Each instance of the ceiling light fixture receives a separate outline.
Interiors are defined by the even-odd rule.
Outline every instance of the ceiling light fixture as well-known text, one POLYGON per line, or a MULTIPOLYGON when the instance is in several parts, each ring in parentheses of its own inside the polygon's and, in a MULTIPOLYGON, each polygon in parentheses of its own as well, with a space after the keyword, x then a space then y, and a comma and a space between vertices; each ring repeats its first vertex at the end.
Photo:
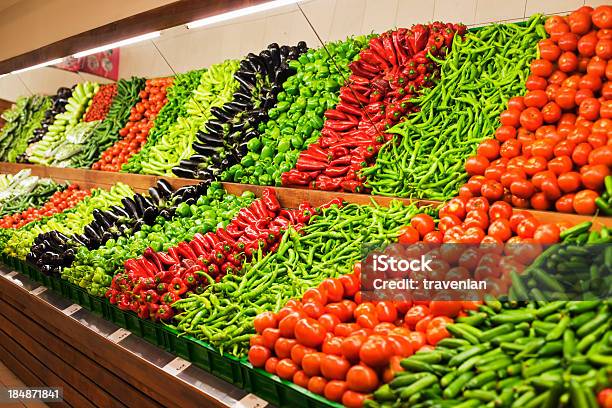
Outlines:
POLYGON ((63 58, 59 58, 39 64, 29 67, 17 70, 11 72, 11 74, 16 74, 36 69, 44 67, 61 63, 63 60, 63 58))
POLYGON ((89 50, 78 52, 73 55, 74 58, 81 58, 89 55, 108 50, 132 44, 139 42, 156 38, 160 36, 161 32, 158 31, 153 32, 138 36, 123 40, 113 43, 93 48, 89 50))
POLYGON ((192 29, 201 27, 245 16, 293 4, 297 3, 301 0, 276 0, 257 5, 236 10, 229 12, 216 15, 191 22, 186 25, 188 29, 192 29))

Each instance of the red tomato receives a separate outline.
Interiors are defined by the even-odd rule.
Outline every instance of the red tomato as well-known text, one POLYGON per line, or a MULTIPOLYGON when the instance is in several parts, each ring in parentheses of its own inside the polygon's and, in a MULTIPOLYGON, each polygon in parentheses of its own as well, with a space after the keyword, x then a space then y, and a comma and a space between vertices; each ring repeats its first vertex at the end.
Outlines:
POLYGON ((303 318, 298 320, 294 327, 295 335, 296 338, 299 343, 308 347, 316 348, 322 344, 325 338, 327 331, 323 325, 316 320, 311 318, 303 318))
POLYGON ((529 107, 522 112, 520 116, 520 120, 521 126, 530 131, 534 131, 542 125, 543 121, 542 114, 537 108, 533 107, 529 107))
MULTIPOLYGON (((515 127, 511 126, 502 125, 496 130, 495 134, 495 138, 501 142, 504 142, 511 139, 515 138, 517 132, 515 127)), ((519 121, 521 120, 522 114, 519 117, 519 121)))
POLYGON ((253 324, 255 329, 257 333, 261 334, 267 327, 273 328, 277 328, 277 321, 276 316, 271 312, 267 311, 257 315, 254 320, 253 324))
POLYGON ((268 348, 270 349, 274 349, 275 344, 279 338, 280 334, 279 329, 271 328, 265 328, 262 333, 262 337, 263 345, 268 348))
POLYGON ((321 288, 308 288, 304 293, 302 297, 302 302, 307 303, 311 301, 323 305, 327 304, 327 296, 325 290, 321 288))
POLYGON ((489 164, 489 162, 485 157, 480 155, 476 155, 471 157, 466 160, 465 168, 466 172, 470 175, 483 175, 485 171, 489 164))
POLYGON ((521 110, 514 108, 510 108, 500 113, 500 121, 502 125, 516 127, 520 126, 520 116, 521 110))
POLYGON ((560 231, 558 227, 554 224, 544 224, 539 226, 538 226, 534 233, 533 237, 536 242, 543 244, 549 244, 549 245, 559 242, 559 237, 560 231))
POLYGON ((420 236, 423 237, 429 232, 434 231, 435 227, 434 221, 432 217, 426 214, 417 214, 412 218, 410 222, 411 226, 415 228, 420 236))
POLYGON ((308 389, 309 391, 319 395, 323 395, 327 384, 327 381, 323 378, 319 376, 313 376, 309 379, 308 384, 308 389))
POLYGON ((265 366, 267 360, 271 357, 271 353, 269 349, 263 346, 255 345, 249 348, 248 357, 250 363, 255 367, 260 367, 260 368, 265 366))
POLYGON ((508 101, 508 109, 515 109, 519 111, 519 112, 525 109, 524 101, 522 96, 517 96, 510 98, 508 101))
MULTIPOLYGON (((436 300, 432 300, 429 305, 430 311, 433 316, 437 316, 456 317, 462 309, 461 301, 450 301, 436 300)), ((436 320, 437 318, 432 319, 436 320)))
MULTIPOLYGON (((453 323, 453 320, 445 316, 440 316, 432 319, 429 323, 427 328, 426 335, 427 340, 430 345, 435 345, 441 340, 445 338, 450 337, 450 335, 446 328, 447 324, 453 323)), ((456 302, 459 303, 459 308, 461 308, 461 302, 456 302)))
POLYGON ((341 323, 341 321, 338 316, 329 313, 325 313, 318 317, 318 322, 329 332, 334 332, 335 327, 336 325, 341 323))
POLYGON ((430 315, 430 311, 428 307, 423 305, 415 305, 409 309, 404 317, 404 324, 413 329, 415 328, 417 323, 421 320, 430 315))
POLYGON ((280 320, 278 327, 280 332, 280 336, 288 338, 294 338, 295 334, 294 331, 296 323, 302 318, 301 314, 297 312, 291 312, 280 320))
POLYGON ((324 355, 325 354, 318 352, 313 353, 309 353, 305 354, 302 358, 301 363, 302 368, 307 375, 311 377, 320 375, 320 369, 321 361, 324 355))
POLYGON ((293 377, 298 370, 297 366, 291 359, 285 358, 279 361, 276 365, 276 374, 281 378, 290 381, 294 378, 293 377))
POLYGON ((344 293, 344 289, 342 283, 338 279, 328 278, 321 283, 320 287, 325 290, 327 295, 328 301, 334 302, 338 302, 343 299, 344 293))
POLYGON ((584 215, 590 215, 594 214, 597 208, 594 200, 600 195, 592 190, 582 190, 575 195, 573 202, 573 206, 576 213, 584 215))
POLYGON ((559 212, 567 213, 571 213, 574 212, 573 203, 575 195, 576 194, 566 194, 558 199, 555 203, 555 209, 559 212))
POLYGON ((369 393, 375 391, 379 384, 377 373, 372 368, 361 365, 355 365, 349 369, 346 378, 347 383, 350 390, 356 391, 364 393, 369 393))
POLYGON ((341 399, 343 405, 349 408, 362 408, 365 402, 368 398, 368 396, 362 393, 359 393, 354 391, 348 390, 342 396, 342 401, 341 399))
POLYGON ((327 337, 323 344, 322 351, 325 354, 340 356, 342 355, 341 346, 342 342, 342 338, 334 336, 330 333, 327 337))
POLYGON ((339 402, 341 401, 343 396, 348 389, 348 387, 345 381, 333 380, 328 382, 324 389, 324 397, 332 401, 339 402))
POLYGON ((275 357, 270 357, 266 362, 264 367, 265 371, 272 374, 276 374, 276 368, 279 361, 279 359, 275 357))
POLYGON ((314 349, 305 346, 300 344, 295 344, 292 348, 290 352, 290 358, 299 366, 303 365, 302 364, 303 358, 308 354, 316 353, 317 351, 314 349))
POLYGON ((536 59, 531 62, 530 70, 532 74, 545 78, 549 77, 552 73, 554 68, 553 64, 549 61, 545 59, 536 59))
POLYGON ((275 355, 280 358, 289 358, 291 354, 291 350, 298 342, 294 339, 290 339, 281 337, 275 342, 274 349, 275 355))
POLYGON ((586 33, 590 31, 591 25, 591 18, 589 14, 585 12, 579 11, 574 11, 569 15, 568 20, 571 32, 577 34, 581 35, 586 33))
POLYGON ((557 123, 561 116, 561 109, 557 103, 553 102, 547 102, 542 108, 542 117, 545 123, 557 123))
POLYGON ((573 52, 567 51, 561 54, 558 60, 558 66, 560 70, 566 73, 570 73, 576 71, 578 67, 578 58, 573 52))
POLYGON ((310 378, 302 370, 298 370, 294 375, 292 379, 292 382, 301 387, 306 388, 308 387, 308 385, 310 378))
POLYGON ((578 166, 582 166, 588 163, 588 159, 589 155, 593 149, 589 143, 579 143, 574 150, 571 157, 573 162, 578 166))
POLYGON ((350 362, 343 357, 336 355, 325 355, 321 358, 320 369, 322 374, 326 379, 331 380, 344 380, 350 367, 350 362))
POLYGON ((512 207, 508 203, 501 201, 497 201, 492 204, 489 210, 489 217, 492 221, 500 218, 509 219, 512 215, 512 207))
POLYGON ((492 201, 496 201, 500 199, 503 195, 504 191, 502 184, 496 181, 492 180, 488 180, 482 185, 481 192, 482 196, 492 201))
POLYGON ((416 228, 410 225, 402 227, 399 231, 398 242, 402 244, 413 244, 419 241, 419 233, 416 228))
POLYGON ((594 190, 598 190, 603 189, 604 184, 604 180, 610 173, 609 167, 600 163, 599 165, 593 165, 583 166, 581 170, 581 180, 583 185, 589 189, 594 190))

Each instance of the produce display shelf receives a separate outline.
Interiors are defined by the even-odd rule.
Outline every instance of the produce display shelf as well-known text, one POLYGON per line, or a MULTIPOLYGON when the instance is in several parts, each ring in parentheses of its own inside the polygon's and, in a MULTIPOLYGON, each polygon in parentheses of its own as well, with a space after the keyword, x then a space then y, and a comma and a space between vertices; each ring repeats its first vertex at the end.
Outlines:
POLYGON ((226 354, 222 354, 204 342, 187 335, 180 335, 174 330, 162 324, 140 319, 134 313, 121 310, 104 299, 91 295, 85 290, 65 280, 43 274, 35 268, 18 259, 2 256, 0 260, 7 266, 53 290, 92 313, 130 332, 152 344, 233 385, 256 395, 277 406, 293 405, 299 408, 341 407, 341 406, 290 382, 281 379, 251 365, 246 358, 240 359, 226 354))
MULTIPOLYGON (((33 175, 50 178, 63 182, 67 180, 78 184, 83 188, 109 188, 117 182, 127 183, 135 192, 143 192, 156 184, 159 179, 166 179, 174 189, 199 183, 199 180, 182 178, 167 178, 156 176, 99 171, 84 169, 60 168, 35 165, 0 162, 0 173, 9 173, 14 174, 23 169, 30 169, 33 175)), ((393 200, 399 200, 405 203, 416 202, 419 206, 432 205, 439 205, 438 201, 388 197, 364 194, 333 192, 295 188, 275 187, 280 204, 288 208, 294 208, 304 201, 308 201, 312 206, 317 206, 327 202, 334 198, 341 198, 348 202, 359 204, 370 204, 373 200, 380 205, 386 206, 393 200)), ((573 224, 578 224, 585 221, 593 221, 596 228, 603 226, 612 228, 612 217, 598 216, 589 216, 561 213, 550 211, 524 210, 531 213, 541 222, 559 222, 564 221, 573 224)), ((262 191, 269 186, 263 186, 224 182, 223 185, 228 193, 238 195, 245 191, 252 191, 257 196, 261 196, 262 191)))

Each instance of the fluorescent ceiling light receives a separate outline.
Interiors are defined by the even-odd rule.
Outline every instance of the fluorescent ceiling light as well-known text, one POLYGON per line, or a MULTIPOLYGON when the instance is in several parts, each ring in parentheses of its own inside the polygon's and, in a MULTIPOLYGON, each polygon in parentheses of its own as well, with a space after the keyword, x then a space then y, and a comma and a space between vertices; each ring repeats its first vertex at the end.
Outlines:
POLYGON ((186 25, 188 29, 191 29, 205 26, 233 19, 248 15, 265 11, 289 5, 297 3, 301 0, 276 0, 253 6, 244 8, 225 13, 219 14, 189 23, 186 25))
POLYGON ((100 52, 132 44, 139 42, 156 38, 160 36, 160 31, 156 31, 150 33, 138 36, 123 40, 113 43, 101 46, 77 53, 72 56, 75 58, 79 58, 100 52))
POLYGON ((39 64, 29 67, 14 71, 10 72, 13 74, 16 74, 40 68, 51 65, 60 64, 63 60, 63 58, 59 58, 39 64))

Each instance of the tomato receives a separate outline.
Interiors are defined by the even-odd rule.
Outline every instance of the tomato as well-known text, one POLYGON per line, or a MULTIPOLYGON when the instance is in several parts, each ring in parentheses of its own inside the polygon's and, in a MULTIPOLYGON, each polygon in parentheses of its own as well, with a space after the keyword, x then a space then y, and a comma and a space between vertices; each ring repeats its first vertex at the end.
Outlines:
POLYGON ((523 170, 530 176, 532 176, 541 171, 545 171, 548 164, 545 158, 538 156, 533 156, 528 159, 523 166, 523 170))
MULTIPOLYGON (((434 316, 456 317, 462 309, 461 301, 450 301, 436 300, 432 300, 429 305, 430 313, 434 316)), ((440 318, 436 317, 431 321, 435 320, 440 318)))
MULTIPOLYGON (((453 323, 453 320, 445 316, 440 316, 432 319, 427 326, 426 335, 427 340, 430 345, 435 345, 442 339, 450 337, 450 335, 446 328, 446 325, 453 323)), ((457 301, 459 305, 459 309, 461 309, 461 302, 457 301)))
POLYGON ((486 198, 490 201, 496 201, 500 199, 503 195, 504 189, 501 183, 493 180, 488 180, 482 185, 481 192, 482 196, 486 198))
POLYGON ((581 175, 576 172, 569 172, 559 175, 559 176, 557 181, 558 185, 562 192, 567 193, 575 192, 580 188, 581 184, 581 175))
POLYGON ((571 158, 574 163, 579 166, 582 166, 588 163, 588 159, 589 155, 593 149, 589 143, 580 143, 575 148, 571 158))
POLYGON ((321 358, 320 367, 321 372, 324 377, 329 380, 344 380, 348 371, 350 367, 349 361, 343 357, 336 355, 325 355, 321 358))
POLYGON ((307 303, 311 301, 323 305, 327 304, 327 297, 326 293, 323 288, 319 289, 320 288, 308 288, 304 293, 302 297, 302 302, 307 303))
POLYGON ((605 388, 599 392, 597 396, 597 400, 600 406, 604 408, 611 408, 612 406, 612 388, 605 388))
POLYGON ((579 115, 586 119, 593 121, 599 119, 599 114, 601 103, 596 98, 587 98, 583 100, 579 107, 579 115))
POLYGON ((527 107, 532 107, 541 108, 548 102, 548 98, 545 91, 540 89, 532 90, 527 92, 524 97, 524 102, 527 107))
POLYGON ((343 356, 348 360, 352 362, 356 362, 359 361, 359 352, 362 346, 366 339, 366 336, 358 335, 352 335, 343 339, 341 345, 341 351, 343 356))
POLYGON ((334 328, 334 333, 336 336, 343 337, 347 337, 353 333, 355 331, 359 330, 360 326, 355 323, 338 323, 334 328))
POLYGON ((349 369, 346 378, 347 383, 350 390, 366 393, 373 392, 379 386, 378 375, 372 368, 361 365, 355 365, 349 369))
POLYGON ((509 221, 503 218, 499 218, 491 222, 487 231, 489 235, 503 242, 509 239, 512 235, 512 231, 511 226, 509 221))
MULTIPOLYGON (((484 157, 489 160, 494 160, 499 156, 500 146, 498 140, 494 139, 487 139, 479 144, 477 150, 477 154, 484 157)), ((518 121, 518 114, 517 119, 518 121)))
POLYGON ((294 378, 293 377, 298 370, 297 366, 291 359, 287 358, 283 358, 277 363, 276 368, 276 374, 281 378, 290 381, 294 378))
POLYGON ((525 85, 526 89, 530 91, 535 90, 545 90, 548 85, 548 81, 544 78, 536 75, 530 75, 527 79, 525 83, 525 85))
POLYGON ((503 173, 500 179, 501 183, 505 188, 509 188, 513 181, 519 180, 526 179, 526 174, 522 168, 510 168, 503 173))
POLYGON ((307 353, 303 356, 301 360, 301 364, 302 368, 307 375, 312 377, 320 375, 320 369, 321 361, 324 355, 323 353, 317 352, 312 353, 307 353))
POLYGON ((275 344, 279 338, 280 337, 280 333, 278 329, 274 328, 265 328, 262 333, 262 337, 263 345, 268 348, 270 349, 274 349, 275 344))
POLYGON ((524 101, 522 96, 517 96, 510 98, 508 101, 508 109, 514 109, 520 112, 525 109, 524 101))
POLYGON ((608 5, 603 5, 596 8, 595 9, 592 14, 592 20, 594 25, 601 29, 608 29, 612 28, 612 7, 608 5))
POLYGON ((531 154, 534 156, 539 156, 549 160, 553 157, 554 153, 553 152, 554 146, 553 142, 546 139, 542 139, 540 140, 536 140, 531 146, 531 154))
POLYGON ((582 57, 593 57, 595 54, 595 48, 598 40, 597 36, 595 32, 591 32, 579 38, 577 45, 578 51, 582 57))
POLYGON ((515 180, 510 186, 510 190, 512 194, 522 198, 528 199, 534 194, 535 190, 533 185, 530 181, 524 180, 515 180))
POLYGON ((574 11, 569 15, 568 20, 571 32, 577 34, 581 35, 587 33, 591 28, 591 18, 589 14, 585 12, 579 11, 574 11))
POLYGON ((466 211, 470 212, 471 211, 482 211, 487 212, 489 208, 489 201, 482 197, 474 197, 476 198, 469 199, 466 204, 466 211))
POLYGON ((489 209, 489 217, 492 221, 500 218, 509 219, 512 214, 512 207, 508 203, 501 201, 497 201, 492 204, 489 209))
POLYGON ((290 339, 281 337, 274 343, 274 351, 276 356, 280 358, 288 358, 291 354, 291 350, 298 342, 294 339, 290 339))
POLYGON ((608 39, 599 39, 597 43, 595 48, 595 52, 597 56, 603 59, 608 60, 612 58, 612 40, 608 39))
POLYGON ((459 218, 465 217, 466 212, 465 205, 465 201, 459 198, 455 197, 450 200, 440 209, 439 214, 440 216, 449 215, 453 215, 459 218))
POLYGON ((304 312, 308 317, 315 318, 319 318, 324 312, 324 306, 319 303, 310 301, 312 302, 305 303, 303 307, 304 312))
POLYGON ((342 283, 336 279, 328 278, 321 283, 320 287, 325 290, 327 295, 328 301, 334 302, 338 302, 343 299, 344 293, 344 289, 342 283))
POLYGON ((499 152, 501 156, 509 159, 520 155, 521 149, 521 144, 518 140, 514 139, 507 139, 501 146, 499 152))
POLYGON ((270 357, 266 362, 264 368, 265 371, 272 374, 276 374, 276 368, 279 361, 279 359, 275 357, 270 357))
POLYGON ((250 348, 248 354, 248 359, 251 364, 255 367, 260 367, 260 368, 265 366, 267 360, 271 357, 271 353, 269 349, 263 346, 259 345, 255 345, 250 348))
POLYGON ((292 382, 301 387, 306 388, 308 387, 308 385, 310 378, 302 370, 298 370, 294 375, 292 379, 292 382))
POLYGON ((530 199, 530 203, 531 207, 537 210, 547 210, 551 205, 546 196, 543 192, 538 192, 533 195, 530 199))
POLYGON ((280 332, 280 336, 288 338, 294 338, 294 331, 296 323, 302 318, 301 314, 297 312, 292 312, 287 315, 282 319, 280 321, 278 327, 280 332))
POLYGON ((343 394, 341 401, 343 405, 349 408, 359 408, 363 407, 366 400, 367 400, 368 396, 364 394, 349 390, 343 394))
POLYGON ((321 345, 325 339, 327 332, 326 328, 318 321, 312 318, 303 318, 298 320, 294 327, 295 337, 299 343, 305 346, 315 348, 321 345))
POLYGON ((402 244, 413 244, 419 241, 419 232, 412 226, 408 225, 402 227, 399 231, 398 242, 402 244))
POLYGON ((410 308, 404 317, 404 324, 413 329, 415 328, 417 323, 421 320, 430 315, 430 311, 428 307, 423 305, 416 305, 410 308))
MULTIPOLYGON (((505 168, 502 166, 496 166, 490 165, 485 171, 485 178, 486 178, 490 180, 500 181, 502 175, 503 175, 505 168)), ((505 160, 508 157, 504 157, 505 160)))
POLYGON ((542 182, 541 189, 547 199, 553 201, 557 199, 561 196, 561 192, 556 181, 557 180, 553 180, 547 179, 542 182))
POLYGON ((592 165, 584 166, 581 170, 581 180, 583 185, 587 188, 593 190, 598 190, 603 189, 604 184, 604 180, 610 173, 609 167, 606 165, 600 164, 598 165, 592 165))
POLYGON ((433 231, 435 229, 435 225, 434 221, 432 217, 426 214, 417 214, 411 219, 410 223, 412 227, 416 230, 421 237, 425 236, 429 232, 433 231))
POLYGON ((345 381, 333 380, 327 383, 324 390, 324 397, 332 401, 340 402, 344 393, 349 389, 345 381))
POLYGON ((330 303, 325 306, 325 312, 334 315, 339 318, 340 322, 347 322, 351 319, 352 315, 352 310, 349 309, 345 303, 339 302, 330 303))
POLYGON ((588 190, 583 190, 577 193, 574 198, 573 205, 575 212, 579 214, 586 215, 590 215, 594 214, 597 208, 594 200, 600 195, 596 191, 586 189, 588 190))
POLYGON ((257 333, 261 334, 267 327, 273 328, 277 328, 277 321, 276 316, 271 312, 267 311, 257 315, 253 321, 254 327, 257 333))
POLYGON ((549 123, 557 123, 561 116, 561 109, 557 103, 553 102, 547 102, 542 108, 542 117, 544 122, 549 123))
POLYGON ((340 356, 342 355, 341 346, 342 342, 342 338, 337 337, 329 333, 326 338, 321 349, 324 354, 340 356))
POLYGON ((608 145, 604 145, 606 146, 601 146, 594 149, 589 153, 588 160, 589 165, 603 165, 608 167, 612 167, 612 146, 608 145))
POLYGON ((543 224, 537 227, 534 233, 533 237, 535 241, 542 244, 546 244, 551 245, 559 241, 559 237, 560 231, 557 225, 550 223, 552 224, 543 224))
POLYGON ((573 203, 575 194, 566 194, 559 198, 555 203, 555 209, 559 212, 567 213, 571 213, 574 211, 573 207, 573 203))
POLYGON ((397 311, 395 307, 392 302, 388 301, 379 301, 376 306, 376 311, 377 317, 380 322, 394 322, 397 318, 397 311))
MULTIPOLYGON (((501 142, 504 142, 508 140, 513 139, 516 137, 517 132, 515 127, 511 126, 502 125, 496 130, 495 134, 495 138, 501 142)), ((519 116, 519 122, 520 120, 520 116, 519 116)))
POLYGON ((557 175, 557 176, 561 174, 566 173, 571 171, 573 166, 572 160, 567 156, 560 156, 556 157, 548 162, 548 169, 557 175))
POLYGON ((417 331, 413 331, 409 333, 408 337, 411 344, 412 348, 416 351, 422 348, 426 343, 426 336, 423 332, 417 331))
POLYGON ((555 101, 558 105, 560 107, 565 110, 569 110, 574 108, 575 104, 576 90, 566 87, 562 87, 556 94, 555 101))
POLYGON ((561 52, 560 48, 556 44, 552 43, 547 43, 543 44, 539 44, 539 49, 541 58, 552 62, 556 62, 561 52))
POLYGON ((323 378, 319 376, 311 376, 311 377, 308 382, 308 389, 309 391, 319 395, 323 395, 327 384, 327 381, 323 378))
POLYGON ((520 120, 521 126, 530 131, 534 131, 542 125, 543 121, 542 114, 537 108, 533 107, 529 107, 522 112, 520 116, 520 120))
POLYGON ((577 56, 573 52, 567 51, 561 54, 558 60, 558 66, 561 71, 566 73, 570 73, 576 71, 578 67, 579 62, 577 56))
POLYGON ((438 231, 434 231, 427 233, 423 238, 423 242, 429 243, 433 243, 438 244, 443 242, 443 236, 442 232, 438 231))
POLYGON ((537 59, 532 61, 530 66, 531 72, 534 75, 545 78, 549 77, 552 73, 554 68, 553 64, 549 61, 545 59, 537 59))

